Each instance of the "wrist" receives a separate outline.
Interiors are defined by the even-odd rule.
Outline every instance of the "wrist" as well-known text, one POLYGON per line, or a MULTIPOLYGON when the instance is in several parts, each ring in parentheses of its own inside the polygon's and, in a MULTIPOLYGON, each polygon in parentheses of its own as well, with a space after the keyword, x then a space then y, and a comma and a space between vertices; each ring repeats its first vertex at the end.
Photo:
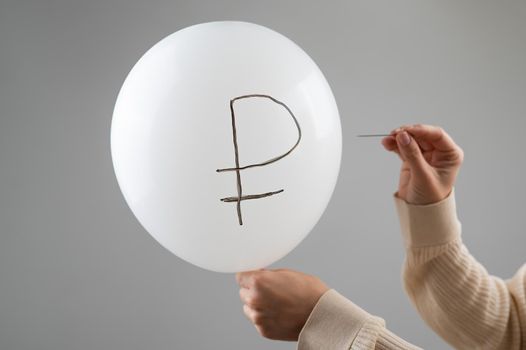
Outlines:
POLYGON ((397 196, 405 201, 409 204, 414 205, 429 205, 437 203, 442 201, 448 197, 449 197, 453 188, 452 186, 447 188, 435 188, 427 191, 415 190, 410 191, 405 197, 398 196, 398 191, 397 196))
POLYGON ((402 199, 395 194, 395 203, 400 221, 400 226, 406 247, 418 247, 431 246, 449 243, 460 236, 461 226, 457 216, 454 189, 452 189, 448 195, 443 199, 437 202, 421 205, 412 204, 402 199))

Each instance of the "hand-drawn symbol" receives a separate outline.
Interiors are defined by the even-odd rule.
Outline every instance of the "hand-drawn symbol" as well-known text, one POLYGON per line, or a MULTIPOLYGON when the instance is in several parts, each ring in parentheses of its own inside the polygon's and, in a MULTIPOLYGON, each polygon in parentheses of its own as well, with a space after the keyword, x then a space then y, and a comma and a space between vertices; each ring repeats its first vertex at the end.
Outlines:
POLYGON ((223 198, 219 199, 224 202, 236 202, 239 225, 243 225, 243 221, 241 211, 241 201, 246 200, 263 198, 283 192, 284 189, 259 194, 247 195, 242 195, 241 173, 239 171, 255 167, 264 166, 275 162, 289 155, 298 145, 302 136, 301 128, 295 116, 286 104, 268 95, 260 94, 251 94, 236 97, 230 100, 230 106, 232 126, 233 139, 235 158, 235 168, 225 168, 216 170, 217 172, 236 171, 237 191, 237 196, 223 198), (236 128, 236 124, 234 106, 234 102, 243 99, 247 99, 250 98, 266 98, 284 107, 292 118, 297 128, 298 134, 298 138, 296 142, 287 152, 263 162, 240 167, 239 162, 238 148, 236 128))

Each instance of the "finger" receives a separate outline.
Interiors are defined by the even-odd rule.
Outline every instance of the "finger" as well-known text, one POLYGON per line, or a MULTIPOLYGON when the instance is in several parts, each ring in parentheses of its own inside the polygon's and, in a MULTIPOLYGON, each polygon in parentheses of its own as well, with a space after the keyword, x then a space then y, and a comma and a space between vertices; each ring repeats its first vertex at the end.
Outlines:
MULTIPOLYGON (((395 152, 399 153, 397 141, 396 143, 396 136, 388 136, 382 139, 382 144, 386 150, 395 152)), ((434 148, 430 143, 424 140, 415 140, 417 141, 419 146, 423 152, 425 152, 432 151, 434 148)))
POLYGON ((248 271, 244 272, 238 272, 236 275, 236 279, 240 287, 247 288, 251 288, 253 284, 253 278, 257 271, 248 271))
POLYGON ((422 150, 422 151, 426 152, 434 150, 435 148, 432 144, 425 140, 421 139, 415 139, 422 150))
POLYGON ((395 136, 386 136, 388 137, 384 137, 381 142, 385 149, 389 151, 395 151, 393 150, 397 149, 397 145, 395 136))
POLYGON ((288 268, 277 268, 275 269, 268 269, 267 272, 274 273, 278 272, 280 273, 289 272, 295 273, 299 272, 288 268))
POLYGON ((398 128, 391 130, 389 134, 393 136, 397 136, 396 135, 401 129, 399 126, 398 128))
POLYGON ((403 131, 396 135, 396 139, 401 157, 407 162, 412 171, 416 173, 425 173, 427 165, 426 161, 423 156, 422 152, 418 144, 412 136, 406 131, 403 131))
POLYGON ((395 135, 402 131, 408 128, 414 126, 411 124, 405 124, 401 126, 394 129, 390 132, 390 135, 397 136, 395 135))
POLYGON ((458 147, 452 139, 441 127, 428 125, 417 124, 410 127, 407 130, 413 137, 419 141, 425 141, 429 145, 441 151, 447 151, 457 149, 458 147))
POLYGON ((241 286, 243 282, 244 277, 245 278, 244 274, 246 273, 244 272, 238 272, 237 274, 236 272, 235 279, 236 277, 236 282, 241 286))
POLYGON ((400 172, 399 183, 399 189, 402 189, 408 186, 409 185, 410 177, 410 170, 406 163, 404 162, 402 165, 400 172))
POLYGON ((257 319, 258 319, 257 315, 257 311, 249 307, 248 305, 244 304, 243 307, 243 311, 245 315, 252 323, 256 323, 257 319))
POLYGON ((382 139, 382 144, 387 151, 393 152, 397 154, 399 158, 403 161, 404 160, 402 157, 398 148, 398 145, 396 141, 396 138, 392 136, 385 137, 387 138, 382 139))
POLYGON ((240 298, 243 303, 249 305, 247 306, 252 306, 253 302, 253 299, 251 291, 247 288, 240 288, 239 293, 240 298))

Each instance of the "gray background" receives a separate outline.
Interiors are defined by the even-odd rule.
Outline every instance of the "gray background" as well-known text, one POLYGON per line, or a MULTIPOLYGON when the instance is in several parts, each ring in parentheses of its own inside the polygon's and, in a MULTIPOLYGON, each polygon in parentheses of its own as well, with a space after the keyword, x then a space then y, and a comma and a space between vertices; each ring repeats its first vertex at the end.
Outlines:
POLYGON ((526 1, 435 1, 407 0, 311 2, 299 1, 35 1, 0 1, 0 349, 295 349, 295 344, 261 339, 243 315, 233 275, 211 273, 185 263, 157 244, 132 216, 117 186, 110 159, 109 135, 112 110, 120 86, 131 67, 145 51, 163 37, 188 25, 215 20, 243 20, 261 24, 283 33, 304 48, 319 65, 333 88, 342 118, 344 143, 343 164, 333 199, 318 225, 300 246, 274 266, 293 268, 315 274, 370 312, 386 318, 389 328, 412 342, 431 349, 447 348, 421 321, 401 289, 400 272, 404 254, 391 195, 396 188, 399 164, 396 157, 383 151, 378 140, 355 139, 357 133, 388 131, 403 123, 423 122, 444 126, 465 150, 466 160, 456 187, 464 238, 473 254, 494 274, 507 278, 524 262, 526 177, 525 144, 526 117, 526 1))

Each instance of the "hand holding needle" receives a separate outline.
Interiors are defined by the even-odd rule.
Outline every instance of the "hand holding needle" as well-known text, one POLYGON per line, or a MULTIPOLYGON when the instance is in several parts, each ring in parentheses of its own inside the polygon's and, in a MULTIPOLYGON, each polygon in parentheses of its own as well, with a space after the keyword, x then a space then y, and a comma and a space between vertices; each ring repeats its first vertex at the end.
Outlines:
POLYGON ((438 202, 445 198, 450 192, 463 159, 463 151, 441 127, 429 125, 417 124, 415 125, 405 125, 395 129, 388 134, 368 134, 356 135, 360 137, 383 137, 382 144, 384 148, 397 154, 402 161, 398 193, 398 197, 403 199, 408 203, 416 205, 423 205, 438 202))

